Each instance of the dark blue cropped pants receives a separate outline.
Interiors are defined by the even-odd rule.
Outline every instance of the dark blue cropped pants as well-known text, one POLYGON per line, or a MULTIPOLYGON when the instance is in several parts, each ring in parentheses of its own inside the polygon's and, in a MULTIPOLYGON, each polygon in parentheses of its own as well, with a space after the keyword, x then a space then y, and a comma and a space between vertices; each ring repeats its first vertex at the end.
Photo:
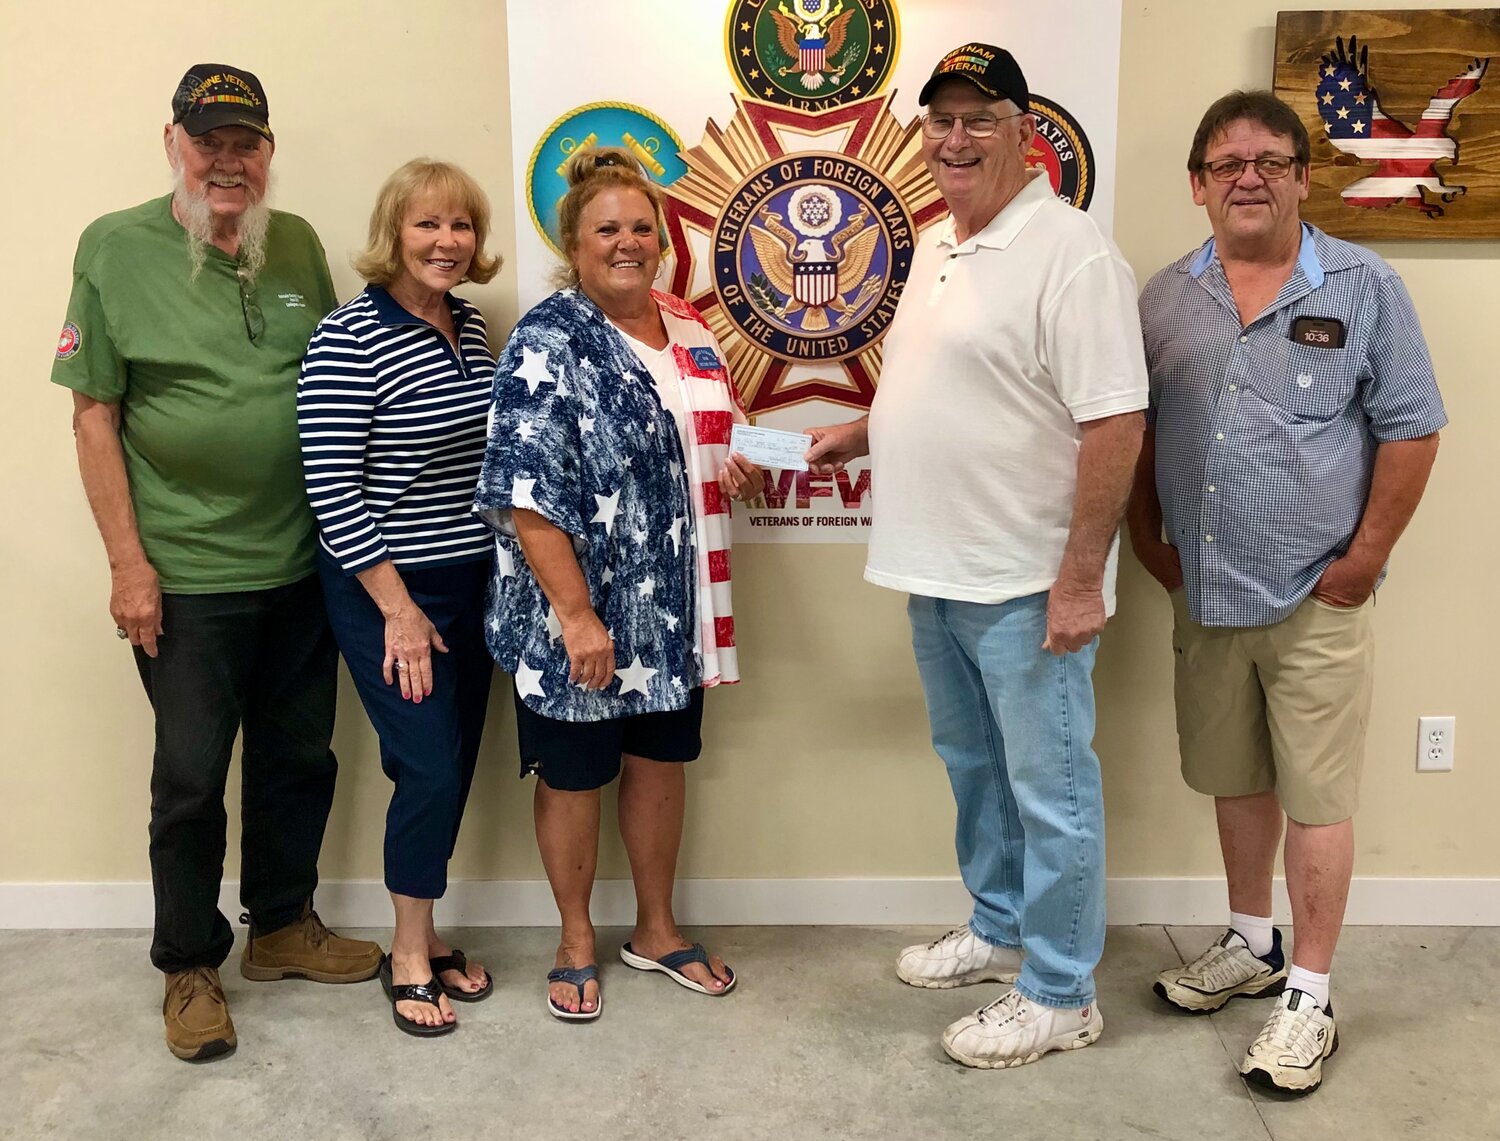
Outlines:
POLYGON ((491 570, 489 559, 427 569, 401 568, 401 576, 411 597, 432 622, 448 647, 448 653, 433 652, 433 692, 419 704, 402 698, 398 681, 387 686, 382 674, 385 622, 358 578, 345 574, 327 555, 320 555, 320 571, 330 624, 365 709, 378 735, 382 768, 395 785, 387 815, 384 850, 385 884, 390 892, 422 899, 442 898, 447 886, 447 871, 473 775, 486 713, 493 663, 483 638, 484 598, 491 570))

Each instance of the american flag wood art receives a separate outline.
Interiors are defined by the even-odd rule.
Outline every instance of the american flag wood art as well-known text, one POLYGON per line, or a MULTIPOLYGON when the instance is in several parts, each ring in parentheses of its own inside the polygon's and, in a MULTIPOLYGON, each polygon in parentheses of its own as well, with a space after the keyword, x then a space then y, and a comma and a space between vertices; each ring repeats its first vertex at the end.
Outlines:
POLYGON ((1298 111, 1312 139, 1311 191, 1301 215, 1332 234, 1351 239, 1500 238, 1500 9, 1321 11, 1280 13, 1277 20, 1275 93, 1298 111))

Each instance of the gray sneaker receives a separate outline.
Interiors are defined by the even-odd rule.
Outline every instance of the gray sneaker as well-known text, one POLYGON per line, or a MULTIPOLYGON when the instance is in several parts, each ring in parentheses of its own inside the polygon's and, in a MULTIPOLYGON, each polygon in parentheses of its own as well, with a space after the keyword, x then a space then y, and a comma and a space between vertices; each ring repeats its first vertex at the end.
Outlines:
POLYGON ((1318 1088, 1322 1081, 1321 1064, 1339 1048, 1338 1035, 1331 1008, 1319 1008, 1314 998, 1301 990, 1287 989, 1240 1066, 1240 1073, 1250 1082, 1263 1087, 1296 1094, 1309 1094, 1318 1088))
POLYGON ((1205 1013, 1220 1009, 1233 997, 1271 997, 1282 993, 1288 973, 1279 929, 1273 929, 1273 947, 1266 957, 1258 957, 1252 953, 1242 936, 1230 928, 1222 937, 1190 963, 1160 972, 1153 987, 1154 993, 1175 1006, 1194 1013, 1205 1013))
POLYGON ((978 937, 965 925, 950 931, 930 943, 913 945, 903 949, 898 958, 896 973, 903 982, 922 988, 947 989, 988 981, 1012 983, 1019 977, 1023 959, 1020 950, 989 944, 978 937))

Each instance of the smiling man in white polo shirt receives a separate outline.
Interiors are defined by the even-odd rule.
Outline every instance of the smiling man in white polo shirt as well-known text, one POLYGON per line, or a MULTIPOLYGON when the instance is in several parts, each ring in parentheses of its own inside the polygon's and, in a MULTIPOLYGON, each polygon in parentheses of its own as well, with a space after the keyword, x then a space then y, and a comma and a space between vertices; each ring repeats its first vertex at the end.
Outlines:
POLYGON ((910 594, 909 616, 936 749, 947 766, 957 806, 956 847, 961 873, 975 903, 969 922, 938 940, 902 951, 896 973, 915 987, 946 988, 987 981, 1015 982, 1001 997, 946 1028, 945 1050, 964 1065, 1003 1069, 1094 1042, 1102 1031, 1093 978, 1105 931, 1103 808, 1091 677, 1098 636, 1113 609, 1118 527, 1143 429, 1147 384, 1132 271, 1088 216, 1057 200, 1045 175, 1024 163, 1036 130, 1024 74, 1008 51, 972 42, 947 53, 922 91, 924 159, 952 215, 923 236, 888 337, 878 394, 867 419, 813 430, 808 462, 825 472, 868 452, 878 479, 865 579, 910 594))

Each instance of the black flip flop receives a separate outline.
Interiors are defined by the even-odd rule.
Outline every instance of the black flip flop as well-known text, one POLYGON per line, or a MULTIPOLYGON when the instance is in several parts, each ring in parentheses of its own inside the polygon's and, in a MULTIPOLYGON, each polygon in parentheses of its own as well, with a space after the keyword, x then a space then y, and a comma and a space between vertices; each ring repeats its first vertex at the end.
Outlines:
POLYGON ((442 990, 451 1000, 466 1002, 477 1002, 489 996, 493 989, 493 979, 487 970, 485 985, 476 991, 468 991, 443 983, 441 977, 442 972, 452 970, 467 975, 467 959, 461 950, 453 949, 449 955, 430 959, 429 963, 435 979, 442 990))
POLYGON ((391 1003, 393 1018, 397 1027, 405 1033, 420 1037, 433 1037, 447 1034, 456 1028, 457 1022, 445 1022, 434 1025, 418 1024, 404 1017, 395 1007, 399 1001, 411 1001, 424 1002, 439 1008, 439 1000, 443 993, 443 989, 434 978, 423 984, 394 984, 391 957, 388 953, 382 958, 378 971, 381 984, 391 1003))

